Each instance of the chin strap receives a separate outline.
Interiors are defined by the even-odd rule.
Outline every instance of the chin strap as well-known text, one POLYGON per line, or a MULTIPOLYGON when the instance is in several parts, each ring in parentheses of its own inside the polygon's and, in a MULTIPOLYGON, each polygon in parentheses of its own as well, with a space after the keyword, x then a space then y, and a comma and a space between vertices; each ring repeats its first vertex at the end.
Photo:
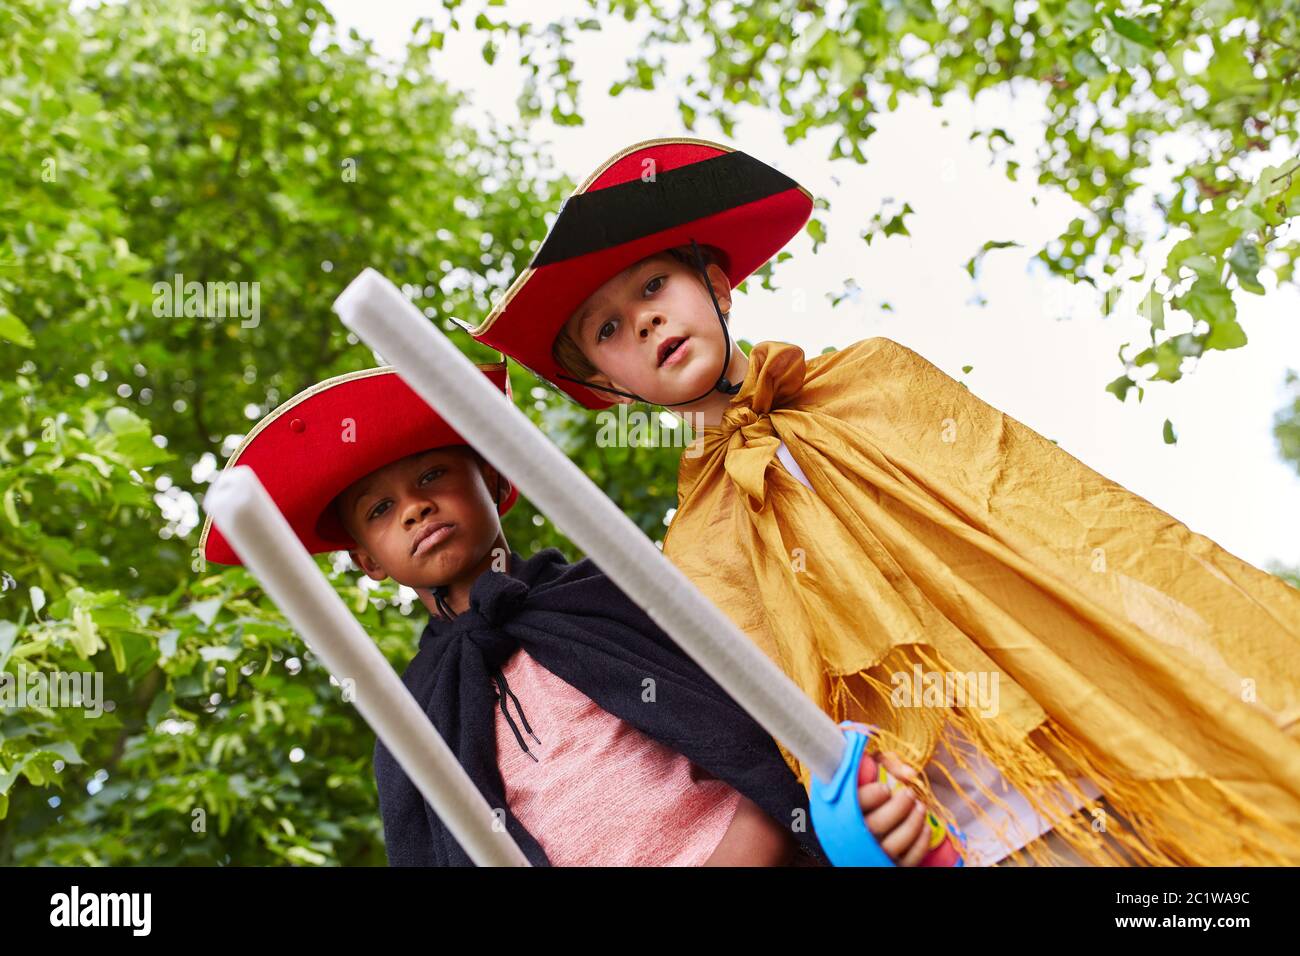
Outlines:
POLYGON ((451 621, 456 615, 450 606, 446 599, 448 592, 448 587, 441 585, 434 585, 430 590, 441 617, 445 620, 451 621))
POLYGON ((715 391, 732 396, 740 390, 741 383, 732 383, 725 375, 730 364, 732 355, 732 343, 730 338, 728 324, 720 308, 701 253, 696 242, 692 237, 691 244, 696 262, 696 267, 703 277, 721 327, 724 338, 724 363, 719 377, 716 383, 702 394, 686 401, 673 403, 661 403, 653 402, 635 394, 558 374, 558 378, 578 384, 588 388, 667 408, 692 404, 705 398, 715 391))

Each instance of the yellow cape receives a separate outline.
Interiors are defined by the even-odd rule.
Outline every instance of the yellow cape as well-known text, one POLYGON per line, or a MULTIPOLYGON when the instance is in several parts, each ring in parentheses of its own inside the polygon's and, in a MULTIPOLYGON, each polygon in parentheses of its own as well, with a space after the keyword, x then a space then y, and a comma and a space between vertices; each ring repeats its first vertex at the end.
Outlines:
MULTIPOLYGON (((796 346, 768 341, 754 347, 745 381, 722 417, 680 461, 678 503, 663 551, 831 716, 879 725, 882 742, 921 767, 953 729, 962 734, 1042 813, 1058 818, 1057 833, 1089 863, 1205 865, 1300 864, 1300 591, 1239 559, 988 404, 918 354, 881 336, 808 360, 796 346), (1079 790, 1079 777, 1093 781, 1123 821, 1113 821, 1079 790), (774 459, 781 440, 809 480, 815 495, 774 459), (996 689, 996 707, 975 706, 974 680, 996 689), (1068 817, 1067 792, 1092 812, 1068 817), (970 675, 963 700, 957 675, 970 675)), ((783 751, 806 786, 809 771, 783 751)))

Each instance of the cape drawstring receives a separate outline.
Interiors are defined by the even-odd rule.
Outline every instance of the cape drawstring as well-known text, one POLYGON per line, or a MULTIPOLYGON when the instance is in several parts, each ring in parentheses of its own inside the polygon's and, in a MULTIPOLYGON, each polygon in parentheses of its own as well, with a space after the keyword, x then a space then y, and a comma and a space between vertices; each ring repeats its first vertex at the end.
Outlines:
POLYGON ((510 688, 502 670, 498 668, 493 671, 493 676, 498 688, 497 699, 500 703, 501 710, 522 750, 536 762, 540 762, 536 755, 530 751, 509 712, 507 705, 507 697, 513 702, 526 731, 538 745, 542 743, 533 731, 527 720, 522 707, 517 697, 510 688))
MULTIPOLYGON (((542 743, 531 728, 518 698, 510 688, 504 674, 500 668, 492 670, 492 677, 498 688, 496 698, 500 703, 501 710, 522 750, 536 762, 540 762, 537 756, 530 751, 512 717, 507 706, 507 698, 513 702, 525 729, 529 736, 540 746, 542 743)), ((442 585, 436 585, 430 588, 440 615, 447 620, 453 619, 457 614, 450 606, 446 599, 448 588, 442 585)), ((496 493, 496 498, 499 503, 501 492, 501 480, 498 475, 496 493)))
POLYGON ((618 395, 649 404, 657 404, 666 408, 692 404, 706 398, 715 390, 724 394, 733 395, 739 392, 742 383, 731 383, 726 374, 732 359, 732 346, 728 325, 719 305, 699 248, 696 242, 692 237, 691 244, 696 261, 696 266, 703 277, 708 290, 724 335, 724 363, 719 377, 716 383, 702 394, 686 401, 673 403, 658 403, 650 401, 632 393, 557 374, 557 377, 593 389, 618 395))

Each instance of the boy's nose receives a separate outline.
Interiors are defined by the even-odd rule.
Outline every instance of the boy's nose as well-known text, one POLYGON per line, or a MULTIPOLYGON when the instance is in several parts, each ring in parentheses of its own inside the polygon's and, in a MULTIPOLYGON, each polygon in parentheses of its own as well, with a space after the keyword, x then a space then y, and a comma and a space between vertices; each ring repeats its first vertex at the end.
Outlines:
POLYGON ((647 337, 650 329, 663 323, 664 319, 660 315, 653 313, 645 313, 639 323, 639 335, 643 340, 647 337))
POLYGON ((435 509, 431 502, 420 500, 413 500, 406 505, 403 516, 403 524, 408 527, 418 523, 435 509))

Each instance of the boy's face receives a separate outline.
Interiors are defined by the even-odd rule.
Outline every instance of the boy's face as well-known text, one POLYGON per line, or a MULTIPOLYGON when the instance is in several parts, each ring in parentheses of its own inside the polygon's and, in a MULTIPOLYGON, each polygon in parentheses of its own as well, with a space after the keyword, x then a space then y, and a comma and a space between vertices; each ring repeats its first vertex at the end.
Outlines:
MULTIPOLYGON (((449 584, 482 563, 502 532, 494 496, 498 478, 495 470, 466 447, 448 447, 417 453, 384 466, 349 486, 336 500, 342 522, 359 546, 350 555, 368 576, 378 581, 390 576, 397 582, 417 589, 449 584)), ((500 495, 503 501, 511 486, 502 478, 500 495)))
MULTIPOLYGON (((570 336, 591 363, 602 373, 592 381, 639 395, 658 405, 687 401, 713 387, 723 367, 723 336, 713 304, 697 270, 664 252, 645 259, 605 282, 578 308, 565 326, 570 336)), ((731 308, 730 285, 721 267, 710 264, 707 269, 720 308, 725 314, 731 308)), ((630 402, 624 397, 605 396, 617 402, 630 402)))

